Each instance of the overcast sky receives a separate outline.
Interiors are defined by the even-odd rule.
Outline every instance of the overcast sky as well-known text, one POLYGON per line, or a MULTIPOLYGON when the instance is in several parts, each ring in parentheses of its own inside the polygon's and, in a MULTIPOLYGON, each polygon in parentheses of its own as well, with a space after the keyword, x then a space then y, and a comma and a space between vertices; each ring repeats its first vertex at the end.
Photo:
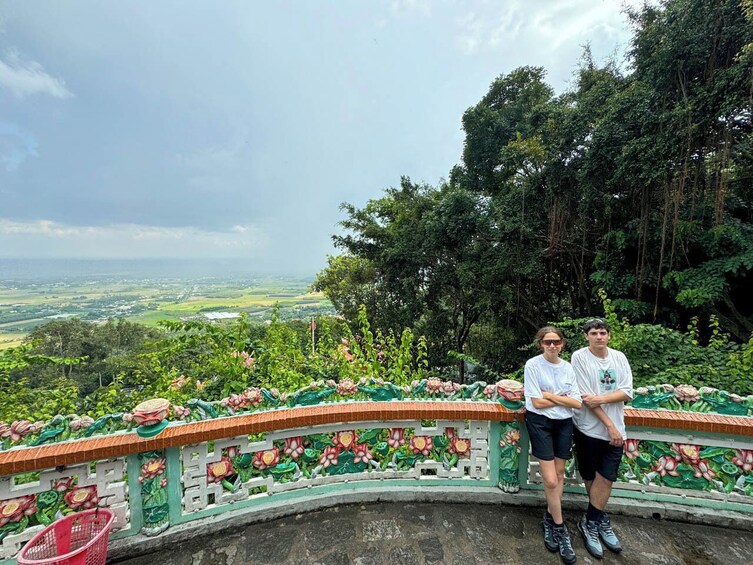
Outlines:
POLYGON ((615 54, 620 61, 632 35, 619 0, 410 0, 208 1, 0 0, 0 258, 238 258, 268 271, 313 274, 325 265, 344 201, 362 205, 404 176, 436 185, 460 159, 463 140, 460 116, 483 97, 494 78, 523 65, 544 66, 557 93, 567 88, 586 42, 598 61, 615 54))

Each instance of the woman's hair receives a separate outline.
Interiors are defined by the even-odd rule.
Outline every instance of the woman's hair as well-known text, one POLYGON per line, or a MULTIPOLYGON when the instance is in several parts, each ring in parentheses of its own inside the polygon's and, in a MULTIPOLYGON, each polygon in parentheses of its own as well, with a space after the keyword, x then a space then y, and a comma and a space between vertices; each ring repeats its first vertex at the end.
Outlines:
POLYGON ((563 342, 563 346, 566 342, 566 339, 563 333, 559 328, 552 326, 545 326, 539 329, 535 335, 534 341, 538 345, 547 333, 555 333, 563 342))

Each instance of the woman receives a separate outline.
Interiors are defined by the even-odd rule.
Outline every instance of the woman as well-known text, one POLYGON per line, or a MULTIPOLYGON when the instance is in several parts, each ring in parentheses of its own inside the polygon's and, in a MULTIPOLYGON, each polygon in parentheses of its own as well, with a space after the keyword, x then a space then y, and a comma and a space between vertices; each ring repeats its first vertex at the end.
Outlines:
POLYGON ((535 341, 542 350, 542 354, 527 360, 524 371, 524 381, 526 404, 526 423, 533 456, 538 460, 548 507, 543 524, 545 545, 549 551, 558 551, 563 561, 568 564, 575 563, 576 557, 562 516, 561 501, 564 486, 565 464, 572 454, 573 429, 572 410, 581 408, 581 397, 571 364, 559 358, 566 341, 561 330, 552 326, 545 326, 536 333, 535 341))

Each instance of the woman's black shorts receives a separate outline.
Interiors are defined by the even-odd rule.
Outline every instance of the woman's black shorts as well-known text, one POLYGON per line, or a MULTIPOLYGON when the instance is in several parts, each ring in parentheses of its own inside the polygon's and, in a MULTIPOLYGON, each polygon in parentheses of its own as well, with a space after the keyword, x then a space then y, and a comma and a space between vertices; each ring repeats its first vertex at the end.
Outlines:
POLYGON ((572 458, 573 433, 573 423, 572 418, 557 420, 529 411, 524 415, 529 437, 533 456, 540 460, 551 461, 556 457, 565 460, 572 458))

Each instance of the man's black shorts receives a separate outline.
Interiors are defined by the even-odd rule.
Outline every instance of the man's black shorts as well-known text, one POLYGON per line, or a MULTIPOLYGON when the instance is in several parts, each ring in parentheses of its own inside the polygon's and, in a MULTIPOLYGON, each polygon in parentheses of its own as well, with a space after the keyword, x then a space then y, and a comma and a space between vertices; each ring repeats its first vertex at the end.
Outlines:
POLYGON ((593 481, 597 472, 606 479, 612 482, 616 481, 620 464, 623 454, 623 447, 610 445, 609 441, 587 436, 575 428, 574 435, 576 458, 580 475, 586 481, 593 481))
POLYGON ((552 461, 555 457, 566 460, 572 458, 573 430, 572 418, 559 420, 551 419, 528 410, 525 417, 525 421, 529 436, 533 456, 544 461, 552 461))

